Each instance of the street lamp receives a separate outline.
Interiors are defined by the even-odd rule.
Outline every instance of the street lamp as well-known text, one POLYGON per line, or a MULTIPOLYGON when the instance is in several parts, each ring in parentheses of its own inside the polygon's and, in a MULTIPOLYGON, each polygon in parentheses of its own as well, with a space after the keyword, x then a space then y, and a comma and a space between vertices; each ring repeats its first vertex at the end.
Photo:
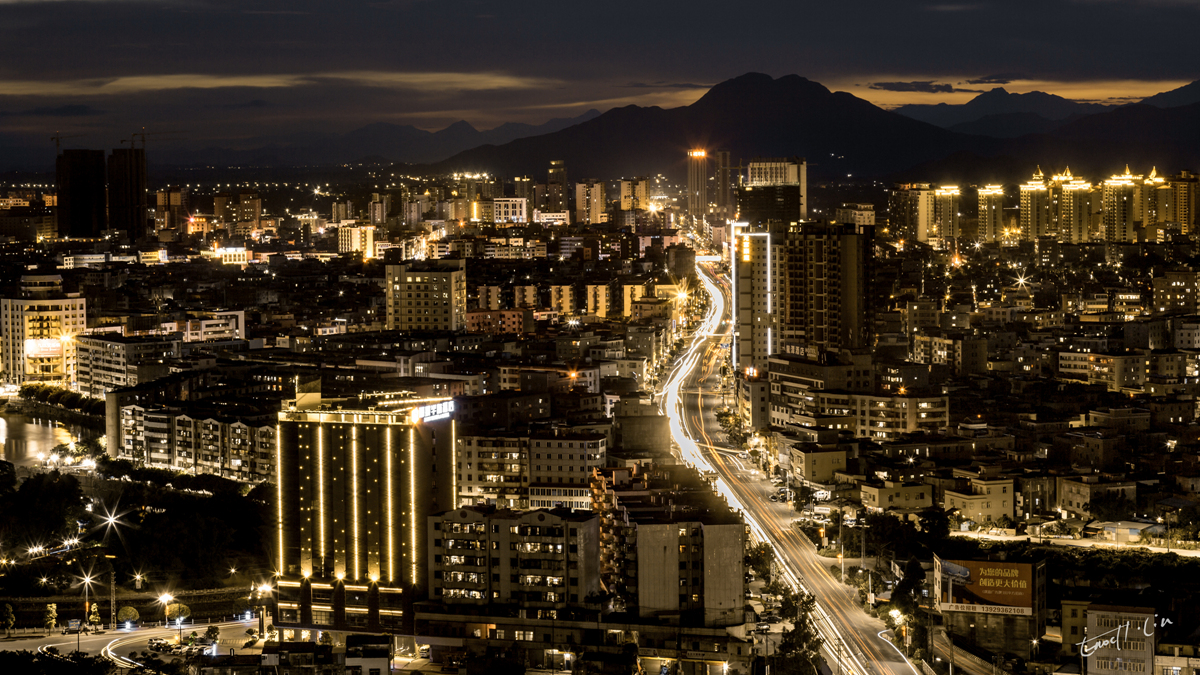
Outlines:
POLYGON ((80 642, 80 637, 84 627, 87 623, 90 615, 88 597, 90 586, 93 580, 90 576, 83 576, 82 583, 85 592, 84 615, 84 620, 77 632, 77 651, 81 651, 80 642))
MULTIPOLYGON (((167 616, 169 604, 174 600, 174 597, 168 593, 164 593, 159 597, 158 601, 163 604, 164 610, 164 626, 168 626, 169 617, 167 616)), ((180 639, 181 637, 181 629, 180 631, 180 639)))

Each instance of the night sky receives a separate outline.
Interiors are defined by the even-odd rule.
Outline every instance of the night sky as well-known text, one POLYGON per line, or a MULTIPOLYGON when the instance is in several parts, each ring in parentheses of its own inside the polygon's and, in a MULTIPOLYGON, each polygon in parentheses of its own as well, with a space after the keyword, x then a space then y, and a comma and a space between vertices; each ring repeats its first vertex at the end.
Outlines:
POLYGON ((540 123, 548 119, 631 104, 671 107, 691 103, 714 83, 752 70, 778 76, 795 73, 888 107, 909 103, 963 102, 996 85, 1018 93, 1037 89, 1081 100, 1123 102, 1177 87, 1198 78, 1193 35, 1200 22, 1200 0, 1020 0, 931 3, 878 0, 735 2, 613 0, 608 2, 435 0, 382 0, 375 2, 224 0, 0 0, 0 139, 8 145, 46 143, 51 132, 87 134, 71 145, 112 147, 138 129, 177 133, 180 143, 197 147, 291 137, 315 131, 345 132, 377 121, 436 129, 462 118, 483 129, 508 121, 540 123))

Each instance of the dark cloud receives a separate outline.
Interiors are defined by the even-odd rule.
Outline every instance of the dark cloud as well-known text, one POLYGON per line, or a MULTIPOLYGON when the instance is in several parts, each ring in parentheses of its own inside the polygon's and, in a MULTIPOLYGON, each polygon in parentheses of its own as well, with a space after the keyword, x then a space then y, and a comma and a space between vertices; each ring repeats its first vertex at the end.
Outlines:
POLYGON ((996 74, 974 79, 965 80, 968 84, 977 85, 1002 85, 1007 84, 1013 81, 1020 80, 1031 79, 1026 76, 1021 74, 996 74))
POLYGON ((43 106, 16 112, 0 113, 0 115, 7 116, 40 117, 87 117, 105 114, 89 105, 69 104, 60 106, 49 107, 43 106))
POLYGON ((911 81, 909 82, 875 82, 870 84, 870 88, 880 90, 898 92, 945 93, 952 93, 956 90, 953 85, 949 84, 936 83, 932 81, 911 81))
POLYGON ((668 88, 689 89, 698 89, 707 88, 713 85, 708 85, 692 83, 668 82, 642 83, 643 82, 631 82, 622 86, 628 88, 645 88, 664 89, 668 88))
POLYGON ((692 0, 610 0, 599 13, 588 3, 497 3, 492 0, 369 0, 360 3, 329 0, 0 0, 0 63, 21 65, 0 72, 0 111, 6 111, 4 133, 25 135, 39 145, 49 133, 88 133, 114 148, 133 128, 187 128, 189 143, 202 144, 257 134, 341 133, 382 121, 436 129, 462 118, 481 129, 507 122, 534 123, 632 104, 671 107, 693 103, 706 86, 752 71, 779 77, 792 73, 890 105, 943 100, 1017 79, 1045 82, 1042 89, 1072 98, 1143 97, 1195 79, 1194 38, 1197 0, 1062 1, 930 0, 914 3, 877 0, 825 3, 765 0, 736 12, 697 11, 692 0), (1110 48, 1132 35, 1155 35, 1135 52, 1110 48), (845 26, 855 26, 855 49, 846 49, 845 26), (795 25, 805 25, 805 40, 795 41, 795 25), (720 34, 719 46, 700 37, 720 34))

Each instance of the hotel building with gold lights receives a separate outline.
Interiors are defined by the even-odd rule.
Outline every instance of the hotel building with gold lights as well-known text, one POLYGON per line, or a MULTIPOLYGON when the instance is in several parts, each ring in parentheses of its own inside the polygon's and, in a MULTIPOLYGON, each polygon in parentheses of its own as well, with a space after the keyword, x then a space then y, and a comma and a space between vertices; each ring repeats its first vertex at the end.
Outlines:
POLYGON ((454 460, 456 430, 451 399, 384 398, 368 401, 320 402, 319 395, 306 402, 303 396, 280 412, 277 451, 277 562, 278 568, 277 627, 299 640, 318 631, 361 632, 397 632, 411 627, 410 608, 415 597, 425 592, 428 516, 454 506, 455 483, 454 460))

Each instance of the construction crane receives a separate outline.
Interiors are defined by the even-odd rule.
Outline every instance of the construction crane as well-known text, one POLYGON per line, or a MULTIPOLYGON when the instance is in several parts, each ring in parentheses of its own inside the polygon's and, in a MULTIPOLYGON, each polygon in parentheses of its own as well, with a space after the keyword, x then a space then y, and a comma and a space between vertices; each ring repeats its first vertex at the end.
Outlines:
MULTIPOLYGON (((176 132, 147 132, 143 131, 132 134, 130 139, 121 141, 122 144, 129 143, 131 149, 138 147, 136 142, 140 137, 141 141, 141 149, 145 149, 147 136, 171 136, 176 134, 176 132)), ((170 139, 162 139, 166 141, 170 139)))
POLYGON ((85 134, 63 135, 58 132, 49 139, 54 141, 56 146, 56 154, 61 154, 61 141, 67 139, 81 137, 85 134))

